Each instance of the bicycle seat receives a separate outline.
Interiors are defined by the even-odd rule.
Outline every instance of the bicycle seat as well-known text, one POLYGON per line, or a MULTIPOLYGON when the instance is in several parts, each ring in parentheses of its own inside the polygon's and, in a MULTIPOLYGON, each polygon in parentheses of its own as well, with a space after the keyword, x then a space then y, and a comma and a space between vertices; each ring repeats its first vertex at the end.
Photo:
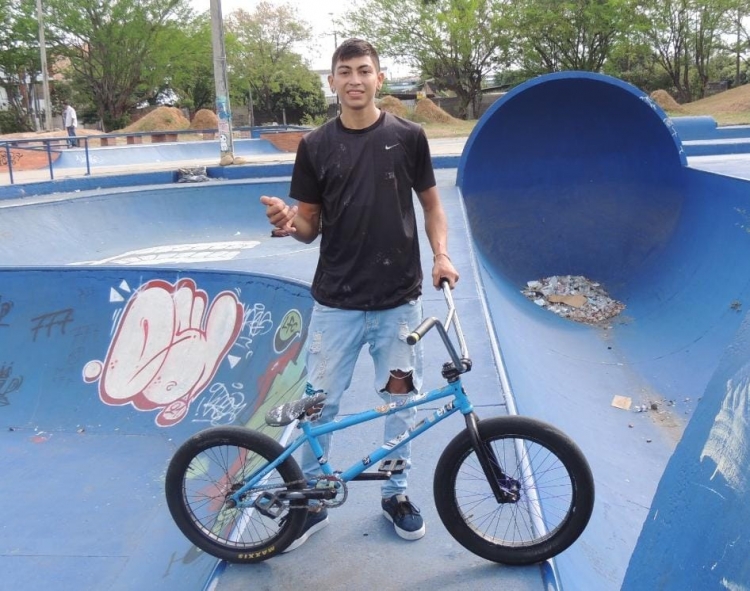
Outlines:
POLYGON ((278 427, 285 426, 301 418, 310 409, 321 404, 326 398, 326 393, 320 392, 311 396, 305 396, 301 399, 289 402, 271 409, 267 413, 265 419, 266 425, 278 427))

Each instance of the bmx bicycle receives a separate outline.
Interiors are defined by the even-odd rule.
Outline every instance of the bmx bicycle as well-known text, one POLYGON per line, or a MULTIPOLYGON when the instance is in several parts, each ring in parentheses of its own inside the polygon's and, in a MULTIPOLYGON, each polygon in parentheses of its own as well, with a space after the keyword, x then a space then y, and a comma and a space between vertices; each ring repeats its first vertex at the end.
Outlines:
POLYGON ((448 309, 445 323, 433 317, 425 319, 406 341, 413 345, 436 327, 451 359, 441 367, 446 386, 411 396, 401 404, 391 403, 319 425, 314 424, 326 399, 323 392, 275 407, 265 415, 268 425, 291 428, 295 424, 302 433, 285 446, 267 435, 237 426, 211 427, 192 436, 179 447, 168 464, 165 486, 167 505, 177 526, 192 543, 212 556, 234 563, 258 563, 284 551, 301 533, 310 501, 332 508, 345 503, 350 481, 386 479, 404 468, 399 461, 385 458, 395 449, 416 438, 455 413, 463 414, 466 427, 451 440, 439 458, 434 474, 433 493, 437 511, 448 532, 469 551, 488 560, 509 565, 525 565, 541 562, 562 552, 577 540, 589 521, 594 505, 594 481, 587 461, 577 445, 560 430, 540 420, 521 416, 502 416, 479 420, 460 378, 472 367, 448 282, 443 281, 442 288, 448 309), (311 482, 306 479, 292 454, 306 443, 320 460, 324 454, 317 437, 382 417, 403 408, 426 406, 445 398, 451 398, 404 433, 370 452, 345 470, 336 470, 327 459, 321 463, 321 476, 311 482), (448 333, 452 325, 460 349, 458 353, 448 333))

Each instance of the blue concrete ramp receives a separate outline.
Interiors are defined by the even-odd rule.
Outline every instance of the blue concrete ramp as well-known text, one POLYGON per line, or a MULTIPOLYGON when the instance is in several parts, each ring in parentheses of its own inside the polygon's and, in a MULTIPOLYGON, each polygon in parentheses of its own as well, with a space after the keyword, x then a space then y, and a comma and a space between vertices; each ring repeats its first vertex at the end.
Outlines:
POLYGON ((216 560, 197 551, 177 530, 164 504, 163 481, 167 463, 179 443, 196 431, 212 425, 245 424, 278 437, 278 431, 261 422, 268 407, 299 396, 304 390, 304 371, 300 353, 312 303, 307 286, 297 282, 244 273, 133 268, 0 268, 0 469, 4 479, 0 517, 0 589, 141 589, 180 590, 201 588, 215 567, 216 560))
POLYGON ((747 466, 750 461, 750 412, 748 404, 750 397, 750 322, 746 316, 734 340, 723 356, 717 370, 708 385, 695 415, 686 430, 683 440, 670 460, 656 494, 628 569, 622 589, 626 591, 639 591, 643 589, 747 589, 750 584, 750 538, 747 525, 750 521, 750 473, 747 466))
MULTIPOLYGON (((381 514, 379 482, 356 482, 344 506, 331 511, 331 525, 298 550, 257 565, 222 565, 191 548, 172 522, 165 504, 162 483, 169 456, 190 433, 217 420, 248 424, 247 415, 236 411, 246 400, 261 420, 264 414, 250 393, 279 387, 284 395, 294 395, 300 368, 295 356, 302 337, 275 338, 279 326, 295 327, 286 313, 293 307, 300 311, 303 334, 309 295, 296 282, 270 278, 271 274, 310 282, 317 258, 317 245, 272 237, 258 196, 288 194, 288 178, 146 186, 0 200, 0 259, 21 269, 0 270, 0 362, 6 377, 0 388, 10 404, 0 407, 0 427, 11 428, 0 441, 10 485, 0 490, 0 505, 6 506, 0 564, 13 588, 41 588, 57 582, 60 589, 205 589, 232 591, 259 584, 275 590, 303 586, 348 590, 374 584, 384 588, 433 589, 437 587, 542 591, 555 583, 552 564, 517 568, 490 563, 464 550, 441 525, 431 498, 433 468, 446 443, 464 427, 459 416, 444 422, 415 444, 415 465, 410 475, 410 494, 424 514, 429 534, 419 543, 403 542, 381 514), (139 362, 143 349, 159 360, 186 345, 172 336, 173 318, 194 317, 167 313, 193 301, 204 312, 206 337, 217 305, 225 324, 236 326, 233 297, 243 306, 241 332, 222 358, 223 346, 208 348, 218 373, 200 390, 139 362), (41 502, 49 481, 59 483, 54 505, 41 502), (408 571, 384 574, 384 565, 409 563, 408 571), (167 334, 154 347, 145 347, 145 334, 167 334), (144 316, 142 302, 161 312, 144 316), (35 515, 21 509, 31 497, 35 515), (342 563, 359 565, 343 574, 342 563), (42 563, 55 567, 45 571, 33 566, 42 563), (326 564, 320 565, 321 548, 325 548, 326 564), (40 264, 57 268, 22 268, 40 264)), ((471 274, 472 258, 453 170, 436 172, 449 219, 451 256, 465 275, 455 294, 474 365, 464 382, 481 417, 507 414, 479 292, 471 274)), ((382 442, 382 423, 376 422, 338 434, 335 454, 338 465, 349 465, 382 442)), ((347 414, 379 405, 372 365, 363 354, 341 412, 347 414)), ((436 332, 425 341, 426 387, 440 385, 440 367, 448 357, 436 332)), ((446 309, 440 292, 425 286, 425 314, 442 317, 446 309)), ((206 363, 179 363, 189 378, 206 363)), ((145 185, 144 175, 134 175, 128 185, 145 185)), ((218 343, 231 341, 232 332, 219 334, 218 343)), ((429 277, 431 258, 424 256, 424 271, 429 277)))
MULTIPOLYGON (((54 169, 79 168, 87 166, 87 155, 89 165, 93 168, 145 164, 151 165, 161 162, 185 161, 202 159, 213 162, 218 162, 221 153, 218 139, 188 142, 161 143, 91 148, 87 151, 82 148, 60 150, 60 156, 53 164, 54 169)), ((234 141, 234 155, 239 156, 250 157, 262 155, 284 154, 267 139, 239 139, 234 141)))
MULTIPOLYGON (((462 155, 458 178, 476 248, 479 270, 518 411, 552 421, 572 436, 590 458, 597 486, 597 503, 591 523, 580 542, 556 560, 566 589, 619 589, 659 479, 666 493, 688 483, 673 470, 661 473, 750 305, 749 182, 688 168, 678 132, 662 111, 644 93, 620 81, 600 75, 573 72, 540 77, 513 90, 495 103, 476 127, 462 155), (603 327, 574 323, 536 305, 521 294, 526 282, 556 275, 582 275, 601 283, 627 309, 603 327), (633 405, 656 404, 657 410, 636 414, 611 405, 615 396, 631 397, 633 405)), ((686 589, 685 582, 708 564, 695 560, 707 527, 717 527, 710 539, 729 545, 737 532, 726 524, 746 522, 747 511, 733 501, 713 498, 716 510, 732 514, 713 524, 693 503, 681 516, 685 525, 678 530, 659 520, 649 528, 665 528, 648 538, 666 548, 689 543, 697 552, 679 561, 686 577, 661 580, 662 587, 647 586, 643 577, 629 589, 686 589)), ((636 554, 654 573, 665 568, 658 558, 646 559, 652 544, 636 554)), ((739 568, 721 560, 710 578, 715 582, 739 568)), ((695 450, 697 430, 688 430, 680 445, 695 450)), ((708 486, 706 467, 695 486, 708 486)), ((737 540, 747 557, 747 535, 737 540)), ((747 455, 742 455, 741 470, 748 471, 747 455)))

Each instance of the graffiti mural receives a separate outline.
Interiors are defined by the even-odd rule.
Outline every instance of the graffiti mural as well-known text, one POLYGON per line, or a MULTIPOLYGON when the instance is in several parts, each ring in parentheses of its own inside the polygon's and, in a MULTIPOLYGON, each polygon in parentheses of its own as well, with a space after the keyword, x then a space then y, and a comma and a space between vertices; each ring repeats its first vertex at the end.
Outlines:
POLYGON ((6 327, 10 325, 6 322, 4 320, 10 313, 14 305, 12 301, 3 301, 2 296, 0 296, 0 327, 6 327))
POLYGON ((0 365, 0 406, 6 406, 10 404, 8 397, 11 393, 19 390, 23 382, 23 377, 19 376, 11 377, 12 371, 12 365, 4 365, 0 365))
POLYGON ((164 427, 180 422, 187 414, 191 403, 213 380, 221 363, 239 335, 243 325, 243 309, 234 292, 221 291, 210 304, 206 291, 198 289, 193 279, 183 278, 173 284, 159 279, 148 281, 133 294, 116 320, 116 327, 104 361, 92 360, 85 364, 82 377, 86 383, 98 382, 99 397, 107 405, 131 405, 141 411, 159 410, 155 423, 164 427))

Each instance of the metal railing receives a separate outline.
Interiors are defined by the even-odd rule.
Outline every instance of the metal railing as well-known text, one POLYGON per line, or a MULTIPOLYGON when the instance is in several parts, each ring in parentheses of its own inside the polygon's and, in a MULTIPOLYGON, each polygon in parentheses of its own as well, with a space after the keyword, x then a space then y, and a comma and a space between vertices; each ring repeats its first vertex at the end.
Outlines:
MULTIPOLYGON (((214 140, 218 138, 218 129, 187 129, 183 130, 161 130, 76 136, 63 136, 47 138, 29 138, 0 141, 0 168, 7 166, 11 185, 16 184, 13 167, 16 162, 13 157, 24 152, 44 152, 47 156, 47 165, 50 180, 56 180, 53 164, 56 159, 55 154, 61 154, 65 147, 79 147, 82 141, 85 158, 85 176, 91 176, 91 167, 90 148, 115 146, 118 140, 124 138, 127 144, 141 144, 143 136, 150 136, 152 143, 178 142, 181 135, 201 136, 203 140, 214 140), (72 141, 76 146, 70 146, 72 141)), ((288 131, 310 129, 305 127, 292 125, 281 125, 277 126, 246 126, 233 128, 234 138, 257 139, 261 134, 288 131)))
POLYGON ((0 142, 0 166, 7 166, 11 185, 15 183, 13 170, 14 154, 22 154, 24 150, 31 152, 45 152, 47 156, 47 163, 50 179, 54 181, 53 154, 61 152, 59 146, 63 145, 71 148, 70 142, 75 142, 77 147, 80 141, 84 141, 84 148, 86 164, 86 176, 91 175, 89 151, 89 136, 65 136, 46 138, 17 139, 0 142))

